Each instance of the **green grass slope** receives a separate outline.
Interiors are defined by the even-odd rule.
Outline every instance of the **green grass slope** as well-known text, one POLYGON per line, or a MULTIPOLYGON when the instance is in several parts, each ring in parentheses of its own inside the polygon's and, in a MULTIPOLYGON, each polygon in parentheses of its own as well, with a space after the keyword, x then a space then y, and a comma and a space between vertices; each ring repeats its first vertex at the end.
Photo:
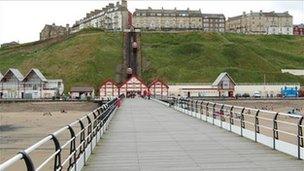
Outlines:
POLYGON ((108 78, 115 78, 115 71, 118 64, 121 64, 122 60, 122 33, 113 33, 90 30, 86 30, 78 34, 76 34, 66 39, 60 40, 53 40, 28 44, 12 48, 0 49, 0 71, 5 72, 7 69, 12 67, 17 68, 24 74, 32 68, 39 68, 47 78, 56 78, 64 80, 67 92, 71 86, 77 86, 90 85, 96 88, 99 86, 102 81, 108 78))
MULTIPOLYGON (((154 78, 158 77, 170 82, 213 82, 220 72, 226 71, 230 73, 236 82, 262 82, 265 74, 267 82, 299 82, 304 85, 304 77, 299 77, 286 74, 281 74, 280 69, 285 68, 304 68, 304 37, 286 36, 265 36, 195 32, 175 33, 154 33, 142 32, 141 42, 143 62, 143 71, 142 76, 146 81, 150 81, 154 78)), ((71 86, 79 86, 90 85, 97 88, 102 81, 108 78, 115 78, 117 66, 122 63, 123 48, 122 37, 122 33, 105 32, 96 30, 85 30, 66 39, 56 39, 45 41, 26 44, 11 48, 0 48, 0 71, 4 72, 9 68, 18 68, 24 74, 32 68, 39 68, 45 75, 49 79, 56 78, 60 78, 64 80, 67 92, 71 86)))
POLYGON ((304 37, 288 36, 275 36, 251 35, 210 33, 196 32, 174 33, 150 33, 146 32, 141 34, 142 55, 144 59, 143 76, 146 80, 150 80, 155 77, 159 77, 170 82, 213 82, 219 73, 225 71, 229 72, 236 82, 262 82, 265 74, 267 82, 299 82, 304 84, 304 79, 299 77, 288 74, 281 74, 280 70, 283 68, 304 68, 304 37))

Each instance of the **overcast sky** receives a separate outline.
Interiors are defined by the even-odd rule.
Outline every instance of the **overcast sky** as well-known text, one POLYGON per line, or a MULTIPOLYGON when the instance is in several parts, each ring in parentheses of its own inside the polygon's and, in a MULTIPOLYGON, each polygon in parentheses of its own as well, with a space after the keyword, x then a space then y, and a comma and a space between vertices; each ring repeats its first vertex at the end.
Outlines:
MULTIPOLYGON (((13 41, 18 41, 21 43, 29 42, 39 40, 39 33, 45 24, 52 24, 53 22, 57 25, 61 25, 65 26, 67 23, 71 25, 77 20, 83 18, 86 14, 88 12, 95 9, 100 9, 110 3, 114 3, 117 1, 104 0, 70 1, 0 1, 0 44, 3 43, 13 41)), ((165 1, 155 0, 128 0, 128 8, 132 13, 137 8, 145 8, 150 7, 155 8, 159 8, 163 7, 168 9, 172 9, 175 7, 178 9, 185 9, 189 7, 191 9, 201 9, 203 13, 224 13, 226 17, 232 17, 230 16, 240 15, 243 11, 250 12, 250 10, 257 11, 261 10, 266 11, 272 11, 281 12, 288 11, 293 17, 294 24, 304 23, 304 0, 285 0, 267 1, 263 0, 249 1, 239 1, 199 0, 194 1, 170 0, 165 1)))

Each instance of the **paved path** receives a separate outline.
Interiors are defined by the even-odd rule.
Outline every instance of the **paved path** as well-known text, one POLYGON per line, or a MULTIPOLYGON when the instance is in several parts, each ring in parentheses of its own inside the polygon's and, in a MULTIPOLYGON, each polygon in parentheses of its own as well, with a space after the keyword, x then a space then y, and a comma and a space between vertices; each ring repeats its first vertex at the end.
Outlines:
POLYGON ((273 150, 269 148, 212 125, 202 122, 196 119, 178 112, 155 102, 141 99, 125 99, 122 106, 113 118, 109 130, 104 136, 103 140, 99 143, 84 170, 86 171, 99 170, 103 171, 118 170, 124 171, 129 170, 135 171, 140 170, 175 170, 195 171, 198 170, 242 170, 251 171, 261 170, 290 171, 295 170, 300 171, 304 171, 304 162, 295 158, 273 150))

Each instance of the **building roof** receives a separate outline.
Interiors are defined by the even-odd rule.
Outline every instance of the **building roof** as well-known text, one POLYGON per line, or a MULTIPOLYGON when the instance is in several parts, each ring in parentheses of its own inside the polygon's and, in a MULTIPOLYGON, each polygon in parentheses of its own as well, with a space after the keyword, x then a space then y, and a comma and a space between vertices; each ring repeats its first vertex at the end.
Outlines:
POLYGON ((228 20, 236 20, 242 18, 244 16, 257 16, 272 17, 292 17, 288 12, 288 11, 282 13, 278 13, 274 11, 268 12, 264 12, 262 11, 258 12, 254 12, 250 11, 250 13, 245 13, 244 11, 242 15, 240 15, 232 17, 228 17, 228 20))
POLYGON ((138 13, 146 13, 146 16, 151 16, 152 12, 154 15, 152 16, 159 16, 154 14, 159 13, 161 13, 161 16, 164 16, 164 14, 174 14, 175 16, 194 17, 201 17, 201 11, 199 10, 189 10, 189 8, 185 10, 177 10, 176 8, 174 9, 153 9, 150 7, 146 9, 135 9, 134 13, 133 13, 134 15, 138 13), (181 15, 179 14, 189 14, 187 15, 181 15))
POLYGON ((236 85, 235 81, 234 81, 230 75, 226 72, 222 72, 216 79, 212 84, 212 86, 216 86, 219 85, 220 81, 226 76, 236 85))
POLYGON ((27 77, 29 77, 29 75, 33 72, 37 75, 40 80, 44 82, 47 82, 47 80, 43 74, 41 73, 39 69, 33 68, 26 74, 26 75, 23 80, 24 81, 26 81, 27 77))
POLYGON ((202 17, 215 18, 225 18, 224 14, 214 14, 202 13, 202 17))
POLYGON ((118 86, 118 84, 112 79, 108 79, 104 81, 103 81, 100 86, 101 87, 107 83, 109 82, 113 83, 113 86, 114 84, 117 88, 118 86))
POLYGON ((161 84, 165 85, 166 88, 169 88, 169 86, 161 80, 159 79, 154 79, 149 86, 149 88, 153 85, 158 82, 163 83, 161 84))
POLYGON ((298 25, 294 25, 294 27, 300 28, 304 28, 304 24, 300 24, 298 25))
POLYGON ((21 81, 25 78, 24 77, 20 72, 18 69, 13 68, 9 68, 9 69, 3 76, 0 81, 4 81, 2 80, 10 73, 11 73, 20 81, 21 81))
POLYGON ((63 80, 61 79, 48 79, 47 82, 63 82, 63 80))
POLYGON ((15 41, 10 42, 1 44, 1 46, 8 46, 19 45, 19 43, 15 41))
POLYGON ((73 92, 90 92, 94 91, 94 88, 92 87, 72 87, 70 91, 73 92))
POLYGON ((141 82, 144 86, 148 87, 146 83, 141 79, 137 76, 132 76, 132 77, 123 82, 119 87, 119 88, 123 86, 124 85, 133 78, 135 78, 141 82))

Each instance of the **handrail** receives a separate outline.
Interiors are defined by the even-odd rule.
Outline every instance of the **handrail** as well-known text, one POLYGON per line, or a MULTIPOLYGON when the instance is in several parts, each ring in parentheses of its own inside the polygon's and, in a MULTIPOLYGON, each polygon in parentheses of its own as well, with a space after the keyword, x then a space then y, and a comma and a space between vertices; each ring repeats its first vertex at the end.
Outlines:
MULTIPOLYGON (((73 168, 79 159, 80 161, 80 155, 85 154, 86 147, 90 144, 97 134, 96 132, 100 130, 105 124, 108 120, 110 116, 117 107, 120 99, 116 98, 112 100, 92 111, 86 114, 77 120, 65 126, 50 134, 36 143, 24 150, 20 152, 16 155, 10 159, 6 161, 0 165, 0 170, 3 171, 14 165, 17 161, 22 160, 24 161, 28 171, 40 170, 54 158, 54 163, 53 170, 61 170, 68 162, 68 169, 73 168), (43 145, 53 140, 55 151, 49 156, 39 165, 35 169, 35 164, 33 160, 29 155, 32 152, 36 150, 43 145), (69 131, 71 137, 61 145, 57 136, 65 131, 69 131), (62 149, 70 144, 69 154, 66 159, 62 159, 62 149), (77 133, 74 132, 73 126, 80 124, 81 130, 77 133), (75 142, 79 138, 80 142, 77 148, 75 142), (87 125, 84 124, 83 120, 87 120, 87 125)), ((92 151, 92 144, 91 149, 92 151)))
POLYGON ((304 147, 304 139, 303 135, 304 129, 304 116, 287 114, 287 113, 278 112, 231 105, 208 101, 202 100, 196 100, 188 98, 186 99, 181 98, 177 99, 173 98, 174 102, 175 108, 182 109, 182 111, 186 113, 196 117, 212 124, 217 124, 218 126, 223 128, 223 124, 224 122, 227 130, 232 131, 241 135, 249 137, 256 142, 260 142, 260 134, 270 138, 267 143, 271 141, 272 145, 268 144, 268 146, 270 146, 274 149, 280 148, 275 144, 282 142, 282 141, 298 147, 298 152, 297 156, 299 159, 303 159, 301 152, 304 147), (253 133, 249 135, 248 131, 253 133))

